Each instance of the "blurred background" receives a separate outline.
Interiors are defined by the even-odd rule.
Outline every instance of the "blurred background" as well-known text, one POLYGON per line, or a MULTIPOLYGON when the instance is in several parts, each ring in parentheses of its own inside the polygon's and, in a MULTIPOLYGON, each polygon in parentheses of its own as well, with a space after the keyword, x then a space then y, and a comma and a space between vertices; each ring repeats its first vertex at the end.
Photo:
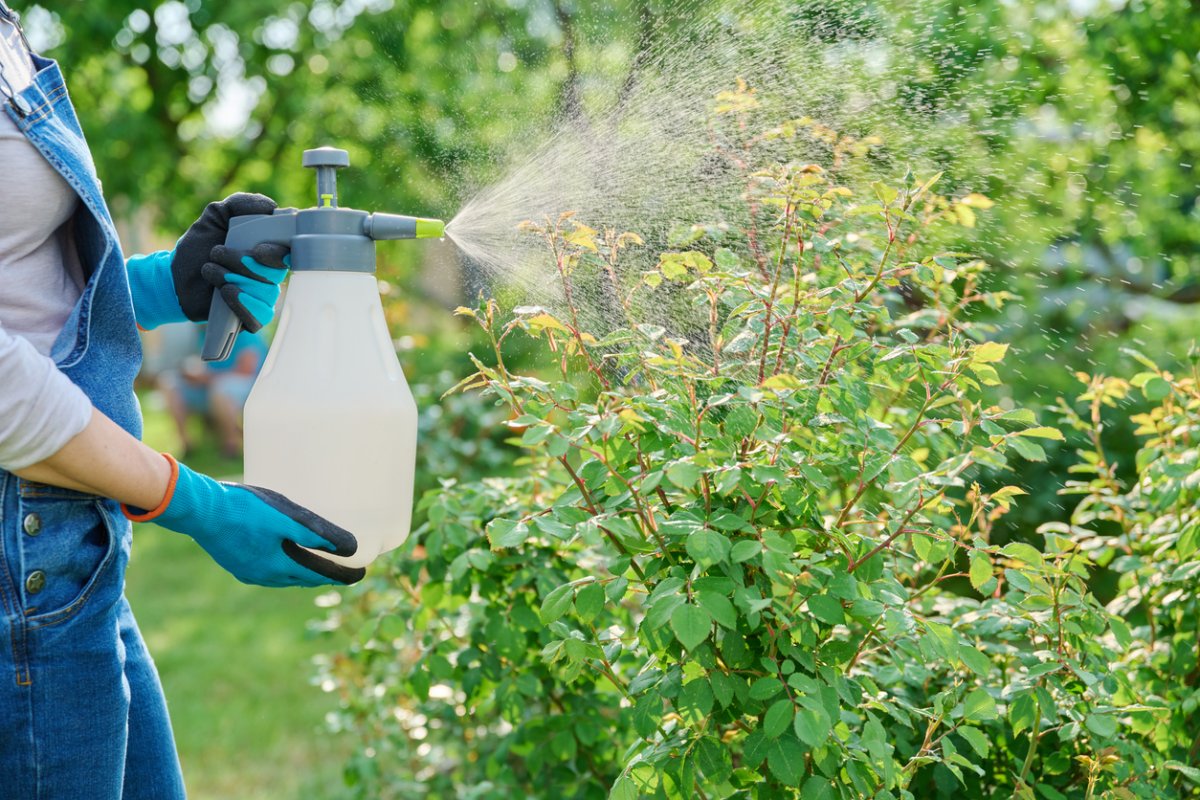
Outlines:
MULTIPOLYGON (((553 0, 304 0, 269 2, 91 0, 40 4, 14 2, 35 48, 61 62, 128 253, 169 248, 208 203, 235 191, 263 191, 283 205, 311 206, 312 177, 299 167, 302 150, 327 143, 350 150, 352 167, 339 177, 343 205, 450 219, 475 190, 502 175, 511 159, 544 138, 564 115, 585 115, 620 93, 646 54, 677 43, 692 16, 720 17, 745 3, 553 0)), ((1165 368, 1182 359, 1196 333, 1200 283, 1200 210, 1195 166, 1200 158, 1200 7, 1188 0, 795 0, 782 6, 831 52, 855 52, 871 63, 896 106, 912 114, 955 112, 932 149, 949 174, 995 200, 973 243, 1014 298, 994 320, 1014 349, 1002 389, 1020 405, 1045 405, 1074 390, 1074 370, 1129 372, 1128 347, 1146 351, 1165 368)), ((322 692, 312 660, 320 654, 326 669, 354 632, 340 631, 325 613, 343 601, 336 593, 255 590, 235 583, 185 540, 140 529, 128 589, 164 678, 191 795, 197 798, 337 797, 345 791, 343 765, 356 751, 335 692, 322 692)), ((471 335, 448 311, 486 288, 451 248, 399 243, 379 247, 381 288, 400 355, 423 411, 420 491, 443 477, 470 477, 511 470, 515 451, 506 448, 495 409, 468 396, 438 397, 468 372, 471 335)), ((178 452, 189 438, 193 467, 229 476, 241 463, 195 414, 185 437, 174 426, 159 378, 184 364, 197 332, 182 326, 149 335, 142 393, 150 444, 178 452)), ((1012 535, 1059 506, 1056 455, 1022 475, 1031 497, 1004 520, 1012 535)), ((800 80, 837 82, 837 65, 816 57, 800 80)), ((1112 457, 1131 466, 1134 441, 1112 457)))

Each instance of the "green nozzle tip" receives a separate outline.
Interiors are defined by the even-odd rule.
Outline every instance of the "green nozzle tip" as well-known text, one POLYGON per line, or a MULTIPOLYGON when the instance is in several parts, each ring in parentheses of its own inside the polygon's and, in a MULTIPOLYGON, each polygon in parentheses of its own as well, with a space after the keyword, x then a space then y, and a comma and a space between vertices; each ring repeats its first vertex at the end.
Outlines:
POLYGON ((445 222, 436 219, 416 218, 415 237, 419 239, 426 238, 443 238, 445 231, 445 222))

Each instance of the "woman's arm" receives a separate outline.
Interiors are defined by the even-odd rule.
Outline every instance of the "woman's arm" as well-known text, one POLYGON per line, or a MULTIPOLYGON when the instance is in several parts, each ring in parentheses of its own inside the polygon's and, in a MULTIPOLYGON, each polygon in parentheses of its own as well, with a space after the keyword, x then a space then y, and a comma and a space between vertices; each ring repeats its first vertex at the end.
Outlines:
POLYGON ((115 499, 130 506, 149 509, 157 507, 166 494, 171 472, 171 465, 161 454, 139 441, 99 411, 93 408, 91 419, 83 431, 70 440, 65 446, 44 460, 14 471, 19 476, 28 480, 81 491, 115 499))

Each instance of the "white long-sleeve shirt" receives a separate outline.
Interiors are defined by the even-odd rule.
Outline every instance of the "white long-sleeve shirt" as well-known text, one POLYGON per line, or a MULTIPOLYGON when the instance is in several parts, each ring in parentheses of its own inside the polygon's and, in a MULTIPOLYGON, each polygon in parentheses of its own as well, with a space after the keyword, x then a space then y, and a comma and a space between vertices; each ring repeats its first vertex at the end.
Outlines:
MULTIPOLYGON (((0 176, 12 190, 0 205, 0 467, 10 471, 34 464, 52 455, 87 426, 93 406, 87 396, 58 369, 48 355, 83 287, 83 275, 70 232, 70 221, 80 202, 76 193, 30 143, 4 112, 0 112, 0 176)), ((19 92, 30 84, 34 75, 31 59, 17 28, 0 18, 0 102, 8 103, 8 91, 19 92)))

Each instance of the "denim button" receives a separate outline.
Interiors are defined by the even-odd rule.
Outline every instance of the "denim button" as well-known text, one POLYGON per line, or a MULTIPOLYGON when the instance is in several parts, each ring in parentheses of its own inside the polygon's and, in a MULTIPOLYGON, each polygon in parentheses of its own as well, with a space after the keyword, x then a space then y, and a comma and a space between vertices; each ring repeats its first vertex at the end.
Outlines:
POLYGON ((41 521, 39 516, 35 513, 29 513, 24 517, 23 526, 25 533, 31 536, 37 536, 41 531, 41 521))
POLYGON ((46 575, 44 571, 40 570, 34 570, 26 577, 25 586, 27 593, 31 594, 35 594, 39 592, 45 587, 46 581, 46 575))

